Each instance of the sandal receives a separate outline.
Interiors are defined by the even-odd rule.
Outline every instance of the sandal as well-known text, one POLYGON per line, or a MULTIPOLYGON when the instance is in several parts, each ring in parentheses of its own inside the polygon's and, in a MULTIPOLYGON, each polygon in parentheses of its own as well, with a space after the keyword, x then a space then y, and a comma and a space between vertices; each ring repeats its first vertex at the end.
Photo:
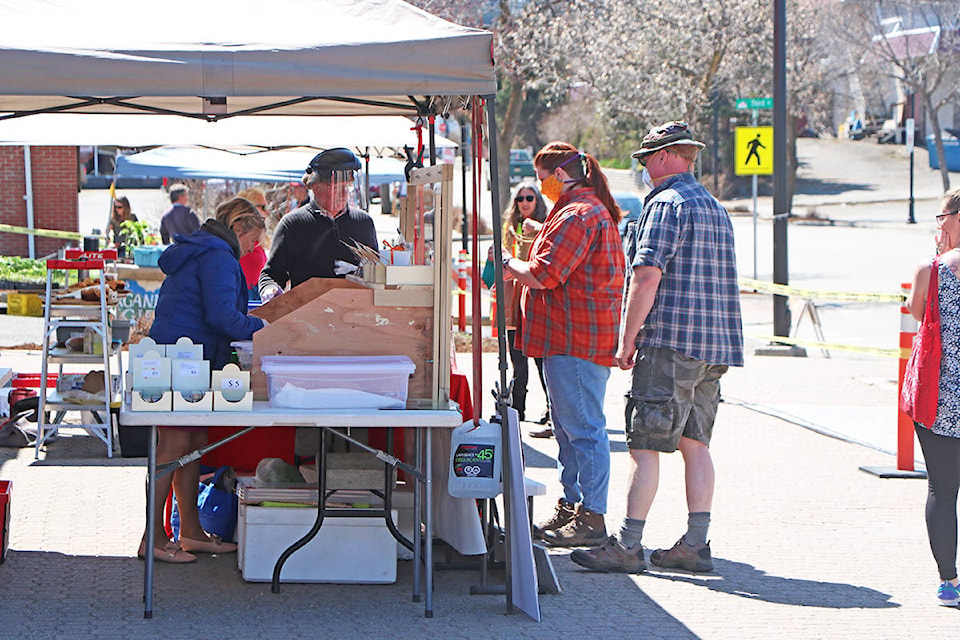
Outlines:
POLYGON ((211 553, 211 554, 236 552, 237 548, 237 544, 229 542, 223 542, 220 536, 213 534, 208 534, 209 540, 198 540, 187 538, 180 536, 179 541, 181 546, 184 551, 192 553, 211 553))
MULTIPOLYGON (((182 549, 178 543, 172 541, 168 541, 163 549, 157 548, 153 549, 154 561, 178 564, 182 564, 194 562, 198 559, 196 556, 182 549)), ((138 552, 138 558, 142 560, 145 559, 145 542, 142 542, 138 552)))

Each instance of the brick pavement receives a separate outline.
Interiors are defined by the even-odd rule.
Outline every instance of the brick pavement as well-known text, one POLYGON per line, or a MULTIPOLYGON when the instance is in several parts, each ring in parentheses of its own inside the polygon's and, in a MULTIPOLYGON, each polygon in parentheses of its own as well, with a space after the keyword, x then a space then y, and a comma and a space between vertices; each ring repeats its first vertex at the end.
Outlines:
MULTIPOLYGON (((718 572, 705 576, 655 570, 639 576, 588 574, 569 562, 567 550, 551 552, 564 593, 540 598, 544 621, 538 625, 521 614, 505 616, 502 596, 469 596, 469 586, 479 580, 476 571, 438 572, 434 620, 422 619, 422 605, 410 602, 410 562, 401 562, 396 586, 284 585, 279 595, 270 594, 268 585, 243 583, 230 556, 204 559, 192 566, 158 565, 154 621, 141 620, 142 565, 134 557, 144 511, 142 460, 104 460, 100 443, 86 436, 62 437, 37 464, 30 449, 0 451, 0 477, 14 481, 10 556, 0 568, 0 638, 229 638, 337 636, 550 638, 582 633, 601 639, 643 634, 656 638, 866 638, 939 637, 956 631, 959 611, 941 609, 933 603, 936 575, 926 542, 923 517, 924 481, 881 480, 857 470, 861 464, 892 465, 890 455, 820 435, 733 403, 734 399, 772 403, 785 394, 809 395, 827 407, 832 402, 893 403, 891 388, 864 383, 878 368, 878 360, 748 358, 748 367, 731 373, 723 384, 730 402, 721 407, 713 450, 718 467, 718 487, 711 534, 718 572)), ((644 536, 647 547, 668 546, 681 534, 685 521, 680 458, 664 457, 661 489, 644 536)), ((623 490, 629 468, 620 421, 625 374, 616 371, 610 381, 607 404, 613 462, 609 527, 614 529, 623 515, 623 490)), ((536 518, 545 517, 560 493, 553 468, 555 440, 526 440, 528 475, 548 485, 548 495, 536 501, 536 518)), ((484 357, 485 380, 495 373, 493 353, 484 357)), ((528 402, 537 408, 536 384, 528 402)))

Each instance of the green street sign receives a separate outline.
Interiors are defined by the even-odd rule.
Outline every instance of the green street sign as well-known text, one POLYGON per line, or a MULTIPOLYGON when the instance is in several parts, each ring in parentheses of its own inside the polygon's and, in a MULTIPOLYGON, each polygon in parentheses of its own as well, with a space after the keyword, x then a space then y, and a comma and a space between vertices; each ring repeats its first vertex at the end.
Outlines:
POLYGON ((761 109, 773 109, 773 98, 742 98, 735 101, 735 108, 738 110, 761 109))

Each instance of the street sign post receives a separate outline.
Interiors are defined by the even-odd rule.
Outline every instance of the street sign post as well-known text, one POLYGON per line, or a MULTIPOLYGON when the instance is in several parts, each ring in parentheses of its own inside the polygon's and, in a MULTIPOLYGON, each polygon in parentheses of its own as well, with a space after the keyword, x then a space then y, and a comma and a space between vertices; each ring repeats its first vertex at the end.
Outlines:
POLYGON ((735 108, 738 110, 763 109, 773 109, 773 99, 768 97, 762 98, 740 98, 735 101, 735 108))

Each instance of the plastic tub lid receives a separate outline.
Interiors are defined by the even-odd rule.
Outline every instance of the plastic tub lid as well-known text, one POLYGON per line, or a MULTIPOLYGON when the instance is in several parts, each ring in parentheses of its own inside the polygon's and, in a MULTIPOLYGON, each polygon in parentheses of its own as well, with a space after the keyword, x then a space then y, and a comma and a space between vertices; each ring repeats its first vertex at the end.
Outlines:
POLYGON ((337 373, 360 372, 381 372, 389 370, 398 373, 412 374, 416 369, 414 362, 407 356, 262 356, 261 361, 261 368, 266 374, 281 373, 315 373, 325 370, 337 373))

